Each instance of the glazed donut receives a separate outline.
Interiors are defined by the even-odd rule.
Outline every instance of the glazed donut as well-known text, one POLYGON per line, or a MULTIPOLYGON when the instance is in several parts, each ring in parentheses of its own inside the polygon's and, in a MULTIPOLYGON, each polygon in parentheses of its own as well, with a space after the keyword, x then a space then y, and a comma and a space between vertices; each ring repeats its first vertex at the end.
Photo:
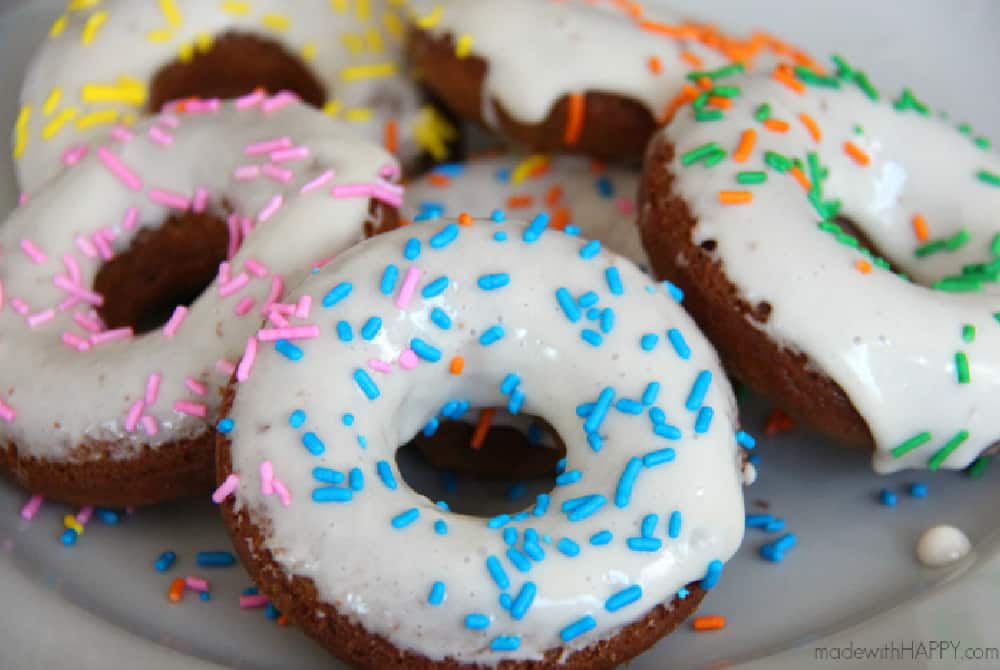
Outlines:
POLYGON ((457 668, 516 662, 518 668, 603 668, 625 661, 654 643, 692 611, 702 588, 712 586, 743 536, 743 514, 735 400, 711 347, 673 298, 625 259, 600 249, 600 244, 546 229, 548 217, 542 213, 529 224, 503 223, 499 213, 491 220, 437 220, 397 229, 357 245, 302 285, 300 294, 323 306, 316 318, 295 322, 294 328, 318 325, 318 335, 300 342, 301 358, 293 362, 271 347, 261 349, 247 381, 234 385, 219 441, 217 492, 235 546, 257 583, 279 609, 340 658, 358 667, 457 668), (520 513, 488 519, 454 514, 409 487, 393 466, 396 447, 429 425, 473 408, 497 406, 547 419, 567 445, 567 464, 554 489, 520 513))
POLYGON ((415 15, 408 32, 406 52, 425 83, 460 117, 481 123, 498 134, 539 151, 572 151, 609 159, 641 160, 648 139, 681 103, 700 95, 694 83, 716 69, 752 65, 759 56, 765 56, 759 67, 774 67, 776 58, 796 64, 813 65, 807 54, 761 32, 744 41, 723 34, 712 26, 692 22, 663 7, 615 0, 569 0, 562 2, 538 2, 534 0, 447 0, 434 4, 430 12, 415 15))
POLYGON ((643 174, 640 228, 656 274, 674 280, 690 294, 687 305, 735 375, 842 442, 874 445, 873 467, 881 473, 908 468, 963 468, 1000 438, 1000 334, 996 279, 1000 266, 996 219, 1000 206, 1000 160, 983 139, 972 139, 937 117, 908 89, 898 96, 877 91, 863 72, 839 60, 835 76, 802 70, 793 81, 754 75, 716 81, 739 92, 723 119, 703 124, 694 108, 683 109, 651 144, 643 174))
POLYGON ((21 189, 31 192, 60 169, 59 165, 76 161, 91 143, 101 142, 118 123, 127 125, 149 113, 160 111, 168 101, 190 98, 234 98, 260 88, 273 94, 285 90, 351 124, 360 135, 386 146, 409 164, 424 150, 442 159, 453 130, 421 100, 401 61, 403 22, 401 2, 331 0, 162 0, 157 1, 107 0, 70 3, 65 13, 58 18, 31 63, 19 97, 21 105, 11 142, 21 189))
POLYGON ((354 136, 353 130, 300 103, 270 97, 253 105, 221 104, 216 111, 156 115, 114 144, 99 148, 43 188, 0 227, 0 438, 13 479, 32 492, 71 503, 116 506, 144 504, 212 489, 212 429, 220 393, 244 351, 252 354, 263 315, 284 324, 287 312, 308 313, 308 303, 282 304, 283 291, 309 273, 309 262, 322 255, 332 256, 363 238, 365 229, 391 224, 401 197, 399 187, 385 180, 399 170, 389 153, 354 136))

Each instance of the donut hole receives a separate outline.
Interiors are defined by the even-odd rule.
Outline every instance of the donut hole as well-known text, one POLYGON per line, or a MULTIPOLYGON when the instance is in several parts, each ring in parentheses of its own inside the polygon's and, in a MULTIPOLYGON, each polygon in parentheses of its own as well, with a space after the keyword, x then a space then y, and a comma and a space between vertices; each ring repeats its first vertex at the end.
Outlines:
POLYGON ((216 278, 220 263, 226 259, 228 248, 228 228, 222 219, 212 214, 187 212, 168 218, 161 226, 144 228, 137 232, 128 249, 105 262, 98 271, 93 282, 93 290, 103 296, 103 304, 96 310, 108 329, 130 326, 135 334, 142 334, 159 328, 166 323, 178 305, 191 305, 216 278))
POLYGON ((231 99, 260 88, 272 94, 284 90, 294 92, 303 101, 315 107, 321 107, 328 96, 323 86, 302 60, 277 42, 254 34, 235 32, 227 32, 215 37, 208 49, 195 51, 190 58, 171 62, 160 69, 151 80, 148 111, 158 113, 167 102, 191 97, 231 99))
POLYGON ((717 247, 717 241, 713 239, 708 239, 700 242, 700 247, 707 252, 711 253, 715 251, 717 247))
POLYGON ((411 488, 433 501, 445 501, 453 512, 489 518, 501 513, 512 514, 533 507, 538 494, 547 493, 554 488, 559 463, 566 453, 564 444, 545 421, 532 417, 532 428, 528 434, 511 425, 492 425, 478 450, 471 447, 476 425, 462 421, 442 421, 433 435, 428 437, 422 433, 396 451, 397 467, 402 477, 411 488))

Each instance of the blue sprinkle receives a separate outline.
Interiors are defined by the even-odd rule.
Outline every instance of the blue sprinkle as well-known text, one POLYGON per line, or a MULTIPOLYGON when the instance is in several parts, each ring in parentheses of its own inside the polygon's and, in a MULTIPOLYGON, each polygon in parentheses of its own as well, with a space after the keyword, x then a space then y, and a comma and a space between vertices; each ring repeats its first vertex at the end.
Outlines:
POLYGON ((567 459, 564 457, 558 460, 556 466, 556 474, 561 474, 565 471, 567 463, 567 459))
POLYGON ((713 407, 705 405, 707 406, 702 406, 697 415, 695 425, 695 432, 699 434, 705 433, 709 430, 714 414, 713 407))
POLYGON ((648 514, 644 516, 641 525, 641 535, 645 538, 650 538, 654 535, 658 521, 658 515, 654 514, 648 514))
POLYGON ((510 276, 506 273, 497 273, 493 274, 485 274, 480 276, 477 281, 477 284, 480 289, 487 291, 495 290, 507 286, 510 281, 510 276))
POLYGON ((444 248, 455 240, 459 233, 459 226, 455 223, 447 223, 442 230, 430 238, 429 243, 432 248, 437 249, 444 248))
POLYGON ((600 326, 601 331, 606 334, 610 333, 613 329, 615 320, 615 314, 613 309, 609 308, 604 308, 601 313, 600 326))
POLYGON ((619 591, 608 598, 605 603, 605 609, 610 612, 614 612, 622 608, 639 600, 642 596, 642 590, 640 585, 634 584, 619 591))
POLYGON ((353 414, 349 413, 344 413, 341 418, 341 420, 344 426, 350 426, 354 424, 355 418, 353 414))
POLYGON ((513 600, 509 593, 504 592, 499 595, 498 600, 499 605, 502 609, 509 610, 512 604, 513 600))
POLYGON ((615 295, 621 295, 624 291, 620 276, 619 270, 614 265, 605 269, 605 276, 610 292, 615 295))
POLYGON ((520 646, 520 638, 517 636, 498 636, 490 643, 490 649, 494 651, 516 651, 520 646))
POLYGON ((660 383, 655 381, 648 384, 642 396, 642 404, 647 406, 651 405, 656 401, 660 388, 660 383))
POLYGON ((154 563, 154 568, 159 572, 165 572, 173 566, 176 560, 176 553, 172 551, 163 551, 158 557, 154 563))
POLYGON ((322 304, 324 308, 330 308, 337 304, 351 293, 353 287, 350 282, 341 282, 329 291, 322 299, 322 304))
POLYGON ((508 373, 502 381, 499 388, 501 392, 506 395, 510 395, 518 386, 521 380, 518 374, 512 373, 508 373))
POLYGON ((601 310, 595 307, 591 307, 586 313, 586 316, 588 320, 594 321, 600 318, 601 310))
POLYGON ((579 252, 580 257, 584 259, 591 259, 600 252, 601 244, 598 240, 592 240, 582 247, 579 252))
POLYGON ((657 424, 652 431, 657 435, 666 439, 673 440, 677 440, 681 438, 682 434, 680 429, 673 425, 663 423, 661 424, 657 424))
POLYGON ((501 528, 510 522, 510 516, 506 514, 499 514, 490 519, 487 523, 487 527, 491 529, 496 529, 501 528))
POLYGON ((379 460, 376 465, 376 472, 383 483, 389 490, 397 490, 398 485, 393 473, 391 466, 386 460, 379 460))
POLYGON ((207 601, 211 599, 211 593, 208 591, 201 591, 198 595, 199 599, 203 601, 207 601))
POLYGON ((509 526, 503 530, 503 537, 504 541, 508 546, 512 546, 516 544, 518 539, 518 533, 517 529, 511 526, 509 526))
POLYGON ((681 332, 677 328, 673 328, 667 331, 667 337, 678 356, 682 359, 686 360, 690 359, 691 354, 691 350, 681 332))
POLYGON ((445 206, 443 203, 432 201, 424 201, 419 204, 419 212, 416 218, 419 217, 419 220, 425 220, 433 218, 438 218, 444 214, 445 210, 445 206))
POLYGON ((579 226, 570 224, 565 226, 563 230, 563 233, 568 236, 578 237, 580 234, 580 230, 579 226))
POLYGON ((506 217, 504 212, 499 209, 495 209, 491 211, 489 218, 492 222, 496 223, 500 223, 504 221, 506 217))
POLYGON ((642 459, 642 464, 644 467, 651 468, 661 464, 673 461, 677 454, 673 448, 668 447, 666 448, 650 452, 644 455, 642 459))
POLYGON ((518 388, 510 395, 507 408, 509 413, 516 416, 520 411, 524 401, 525 393, 518 388))
POLYGON ((688 410, 693 411, 697 410, 703 403, 712 379, 712 373, 707 370, 701 370, 698 374, 687 399, 685 405, 688 410))
POLYGON ((408 260, 414 260, 420 256, 421 250, 421 244, 419 240, 415 238, 409 238, 405 244, 404 251, 404 257, 408 260))
POLYGON ((587 434, 587 443, 595 453, 600 451, 603 446, 603 438, 597 433, 591 433, 587 434))
POLYGON ((506 241, 508 236, 505 231, 496 231, 493 235, 493 239, 498 242, 502 242, 506 241))
POLYGON ((668 536, 673 539, 676 539, 680 535, 682 523, 682 516, 680 510, 674 510, 671 514, 668 520, 668 536))
POLYGON ((226 434, 232 431, 234 427, 234 421, 229 418, 224 418, 219 421, 216 426, 217 431, 223 434, 226 434))
POLYGON ((117 524, 120 518, 118 513, 113 510, 105 508, 97 508, 95 511, 95 515, 104 523, 108 525, 113 525, 117 524))
POLYGON ((575 323, 581 318, 581 312, 579 308, 566 287, 561 287, 556 290, 555 295, 559 305, 570 322, 575 323))
POLYGON ((442 355, 440 350, 419 338, 412 338, 410 342, 411 349, 421 358, 430 362, 435 362, 439 361, 442 355))
POLYGON ((460 175, 465 171, 465 166, 461 163, 443 163, 434 167, 433 172, 451 177, 455 177, 460 175))
POLYGON ((577 556, 580 552, 580 548, 579 544, 568 538, 564 537, 559 540, 556 546, 559 551, 566 556, 573 557, 577 556))
POLYGON ((549 215, 544 212, 540 212, 532 219, 529 225, 525 230, 523 234, 523 241, 527 243, 533 243, 537 241, 548 225, 549 219, 549 215))
POLYGON ((536 537, 530 540, 526 537, 523 547, 524 552, 533 560, 537 562, 544 560, 545 556, 545 552, 539 544, 536 537))
POLYGON ((586 502, 572 510, 567 516, 568 520, 572 522, 576 522, 587 518, 601 508, 605 504, 606 500, 604 496, 599 494, 594 494, 587 497, 586 502))
POLYGON ((604 530, 592 535, 589 539, 590 544, 596 546, 601 546, 609 544, 613 540, 613 535, 609 530, 604 530))
POLYGON ((244 588, 241 592, 241 595, 257 595, 260 590, 255 587, 252 586, 244 588))
POLYGON ((486 560, 486 567, 493 580, 501 590, 509 589, 510 583, 509 579, 498 558, 494 555, 490 555, 486 560))
POLYGON ((506 495, 507 499, 515 502, 525 495, 527 488, 526 484, 523 482, 516 482, 508 488, 506 495))
POLYGON ((438 508, 444 511, 450 511, 450 508, 447 502, 443 500, 438 500, 435 504, 438 508))
POLYGON ((390 295, 394 292, 399 273, 399 270, 397 266, 393 264, 389 264, 385 267, 380 284, 380 291, 385 295, 390 295))
POLYGON ((550 500, 550 495, 542 493, 537 495, 535 505, 532 514, 537 517, 541 517, 547 512, 550 500))
POLYGON ((531 567, 530 561, 524 553, 513 547, 509 547, 506 552, 507 559, 521 572, 526 572, 530 571, 531 567))
POLYGON ((439 421, 437 417, 431 417, 424 426, 422 430, 423 436, 430 437, 434 435, 439 425, 439 421))
POLYGON ((434 526, 435 533, 439 535, 446 535, 448 532, 448 528, 447 523, 443 520, 439 519, 435 521, 434 526))
POLYGON ((421 293, 424 298, 430 298, 438 296, 446 290, 449 284, 449 280, 447 276, 441 276, 429 283, 422 289, 421 293))
POLYGON ((464 622, 465 627, 471 630, 481 630, 489 627, 491 623, 490 619, 487 615, 479 613, 471 613, 466 616, 464 622))
POLYGON ((788 533, 769 543, 765 544, 760 547, 759 553, 762 558, 774 562, 781 562, 784 558, 785 552, 795 546, 797 542, 797 538, 793 533, 788 533))
POLYGON ((596 627, 596 621, 591 615, 587 615, 563 628, 560 632, 560 638, 565 642, 569 642, 579 636, 596 627))
POLYGON ((343 488, 331 486, 329 487, 320 487, 313 490, 312 495, 312 500, 317 503, 334 502, 351 502, 354 493, 348 488, 343 488))
POLYGON ((603 198, 611 198, 614 194, 614 185, 608 177, 603 175, 598 177, 595 183, 598 191, 603 198))
POLYGON ((621 398, 615 403, 615 407, 619 412, 632 415, 640 415, 643 411, 643 406, 640 402, 627 398, 621 398))
POLYGON ((66 528, 61 535, 60 539, 61 543, 65 546, 71 546, 75 545, 78 537, 76 531, 71 528, 66 528))
POLYGON ((354 371, 353 376, 356 383, 369 400, 374 400, 380 396, 380 391, 378 387, 365 370, 359 368, 354 371))
POLYGON ((517 595, 511 603, 510 612, 513 619, 518 620, 522 619, 530 607, 534 599, 537 592, 537 588, 535 583, 530 581, 526 581, 517 595))
POLYGON ((433 584, 428 596, 428 603, 433 606, 437 606, 443 603, 446 596, 446 589, 444 583, 440 581, 433 582, 433 584))
POLYGON ((658 342, 659 337, 656 335, 651 333, 647 333, 642 336, 640 340, 640 344, 641 348, 645 351, 649 351, 653 350, 658 342))
POLYGON ((588 291, 580 296, 577 301, 580 307, 585 308, 591 307, 599 302, 599 297, 594 291, 588 291))
POLYGON ((908 490, 910 495, 917 498, 925 498, 928 494, 928 485, 922 482, 915 482, 910 485, 908 490))
POLYGON ((576 412, 577 416, 582 418, 590 415, 593 411, 595 404, 593 403, 582 403, 576 406, 576 412))
POLYGON ((318 456, 325 452, 325 446, 321 439, 313 432, 305 432, 301 438, 301 442, 312 455, 318 456))
POLYGON ((340 484, 346 479, 342 472, 329 468, 320 466, 313 468, 312 473, 313 477, 318 481, 331 484, 340 484))
POLYGON ((289 341, 284 339, 275 340, 275 350, 291 361, 299 361, 303 356, 303 350, 289 341))
POLYGON ((705 577, 701 580, 701 586, 706 590, 712 589, 716 586, 724 568, 722 561, 714 558, 707 566, 705 577))
POLYGON ((662 540, 657 538, 637 537, 629 537, 626 542, 627 545, 630 550, 638 552, 657 552, 662 546, 662 540))
POLYGON ((511 517, 513 521, 519 522, 524 520, 528 518, 530 514, 530 512, 526 510, 522 510, 511 517))
POLYGON ((511 178, 511 169, 506 167, 501 167, 496 171, 495 176, 497 180, 502 183, 509 183, 511 178))
POLYGON ((682 303, 684 296, 684 292, 677 286, 671 282, 666 280, 662 283, 668 294, 678 303, 682 303))
POLYGON ((360 448, 365 449, 367 448, 367 440, 365 436, 359 434, 356 438, 360 448))
POLYGON ((416 508, 411 508, 392 518, 391 524, 394 528, 399 529, 405 528, 415 522, 419 517, 419 510, 416 508))
POLYGON ((681 587, 677 592, 677 597, 682 600, 686 599, 690 592, 686 587, 681 587))
POLYGON ((753 449, 756 443, 755 439, 749 434, 742 430, 741 430, 736 433, 736 440, 739 445, 747 449, 753 449))
POLYGON ((588 433, 596 432, 599 428, 605 417, 613 399, 615 394, 612 387, 605 387, 600 393, 593 410, 584 423, 584 430, 588 433))
POLYGON ((773 518, 764 526, 763 531, 770 533, 777 532, 784 529, 785 525, 784 520, 780 518, 773 518))
POLYGON ((575 483, 581 479, 582 475, 581 471, 577 470, 573 470, 571 471, 565 472, 557 476, 555 481, 557 486, 563 486, 575 483))
POLYGON ((747 514, 745 517, 745 528, 764 528, 776 518, 769 514, 747 514))
POLYGON ((624 468, 617 485, 615 497, 615 505, 620 508, 626 508, 630 501, 633 486, 643 465, 643 461, 636 457, 632 457, 624 468))
POLYGON ((664 411, 659 406, 655 406, 650 408, 648 413, 651 421, 655 425, 661 424, 665 423, 666 419, 664 411))
POLYGON ((492 326, 482 333, 479 339, 480 344, 484 346, 489 346, 503 338, 504 334, 503 326, 497 325, 492 326))
POLYGON ((363 490, 364 484, 364 478, 363 473, 359 468, 355 467, 350 470, 348 480, 350 489, 354 491, 359 491, 363 490))
POLYGON ((236 564, 236 558, 230 551, 201 551, 196 554, 196 564, 200 567, 228 567, 236 564))
POLYGON ((336 330, 338 337, 341 341, 348 342, 353 341, 353 332, 351 326, 347 321, 341 320, 336 324, 336 330))
POLYGON ((893 491, 883 488, 879 493, 879 499, 881 504, 888 507, 894 507, 897 502, 897 496, 893 491))

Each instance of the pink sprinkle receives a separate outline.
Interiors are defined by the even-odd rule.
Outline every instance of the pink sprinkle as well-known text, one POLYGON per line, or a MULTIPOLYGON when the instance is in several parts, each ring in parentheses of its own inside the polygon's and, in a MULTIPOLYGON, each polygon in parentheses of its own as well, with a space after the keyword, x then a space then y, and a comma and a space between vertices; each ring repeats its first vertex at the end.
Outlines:
POLYGON ((399 364, 403 369, 408 370, 415 368, 418 363, 418 358, 415 352, 412 349, 408 348, 401 352, 399 359, 399 364))
POLYGON ((184 321, 188 313, 188 308, 183 305, 177 305, 170 318, 164 326, 163 331, 164 336, 169 338, 174 336, 184 321))
POLYGON ((292 92, 284 90, 265 100, 262 105, 262 110, 269 113, 277 110, 298 100, 298 96, 292 92))
POLYGON ((267 266, 251 257, 246 259, 244 263, 244 266, 250 273, 259 278, 264 278, 269 272, 267 266))
POLYGON ((240 222, 240 228, 241 234, 244 239, 249 236, 255 227, 255 223, 251 217, 243 217, 240 222))
POLYGON ((29 306, 21 299, 17 297, 10 299, 10 304, 12 309, 19 314, 23 316, 27 315, 30 310, 29 306))
POLYGON ((285 149, 278 150, 271 152, 270 156, 271 162, 278 163, 287 162, 308 157, 311 154, 307 146, 298 146, 285 149))
POLYGON ((290 303, 285 303, 277 302, 272 304, 271 310, 285 316, 294 314, 297 305, 290 303))
POLYGON ((383 182, 373 187, 372 196, 376 199, 392 207, 401 207, 403 200, 401 193, 397 192, 396 188, 389 188, 393 186, 383 182))
POLYGON ((238 316, 244 316, 251 311, 255 302, 251 296, 243 296, 237 303, 234 308, 234 313, 238 316))
POLYGON ((394 194, 401 198, 404 194, 404 190, 403 186, 384 180, 379 180, 377 183, 377 187, 384 190, 385 192, 394 194))
POLYGON ((224 261, 220 263, 218 273, 217 280, 220 284, 224 283, 228 283, 231 279, 231 264, 224 261))
POLYGON ((240 480, 238 475, 230 473, 212 494, 211 498, 214 503, 219 504, 236 490, 240 480))
POLYGON ((283 291, 283 279, 280 275, 272 275, 271 287, 267 296, 261 309, 261 315, 267 315, 270 310, 271 305, 279 300, 283 291))
POLYGON ((65 331, 62 336, 62 342, 71 348, 81 352, 89 350, 90 346, 89 340, 71 331, 65 331))
POLYGON ((60 274, 54 276, 53 283, 58 287, 64 290, 71 295, 83 301, 96 306, 101 306, 103 303, 103 296, 95 292, 83 288, 72 281, 64 275, 60 274))
POLYGON ((391 365, 382 360, 372 358, 374 359, 369 359, 367 363, 370 368, 378 372, 387 374, 391 373, 392 369, 391 365))
POLYGON ((281 194, 276 194, 271 200, 258 214, 257 219, 261 223, 265 222, 271 218, 283 204, 283 198, 281 194))
POLYGON ((274 475, 272 462, 268 460, 264 460, 259 466, 261 489, 262 495, 267 496, 273 495, 274 491, 273 484, 274 475))
POLYGON ((255 155, 268 154, 274 151, 288 148, 294 145, 291 139, 291 137, 283 137, 261 141, 247 145, 244 150, 244 154, 250 156, 255 155))
POLYGON ((239 248, 240 242, 239 215, 235 214, 231 214, 227 219, 227 226, 229 234, 229 240, 227 254, 227 258, 230 259, 235 255, 239 248))
POLYGON ((142 180, 121 161, 122 160, 105 147, 101 147, 97 149, 97 155, 99 159, 111 173, 119 179, 127 187, 134 191, 141 191, 143 184, 142 180))
POLYGON ((257 350, 257 339, 251 336, 247 341, 243 356, 240 361, 236 371, 236 379, 240 382, 246 381, 249 377, 256 358, 257 350))
POLYGON ((325 184, 333 178, 335 174, 333 170, 328 169, 301 187, 299 192, 302 194, 309 192, 325 184))
POLYGON ((302 339, 309 339, 318 337, 320 333, 320 329, 318 325, 304 325, 302 326, 291 326, 283 328, 271 329, 263 329, 257 332, 257 337, 261 342, 274 341, 281 339, 293 340, 302 339))
POLYGON ((131 130, 125 126, 119 124, 113 128, 110 134, 112 138, 121 142, 126 142, 131 140, 134 136, 131 130))
POLYGON ((291 504, 291 495, 284 483, 278 478, 274 476, 273 485, 274 490, 278 495, 282 505, 286 507, 291 504))
POLYGON ((205 396, 207 391, 205 385, 197 380, 189 376, 185 378, 185 386, 194 394, 200 396, 205 396))
POLYGON ((185 113, 193 113, 214 112, 221 108, 221 100, 218 98, 205 98, 203 99, 188 99, 185 103, 185 113))
POLYGON ((412 266, 408 269, 395 304, 401 309, 406 309, 412 298, 421 275, 421 271, 417 266, 412 266))
POLYGON ((635 202, 630 198, 622 197, 617 199, 616 204, 618 209, 622 214, 629 215, 633 214, 635 211, 635 202))
POLYGON ((183 400, 179 400, 174 403, 173 408, 176 412, 201 418, 205 417, 207 414, 207 406, 202 403, 187 401, 183 400))
POLYGON ((6 404, 0 399, 0 419, 1 419, 8 423, 12 423, 16 417, 16 411, 11 405, 6 404))
POLYGON ((317 270, 321 269, 336 259, 336 255, 321 259, 314 262, 311 267, 312 270, 317 270))
POLYGON ((284 317, 280 311, 272 306, 272 308, 269 312, 267 318, 273 325, 279 328, 283 328, 289 326, 289 321, 284 317))
POLYGON ((18 206, 20 207, 25 205, 29 200, 29 195, 27 191, 21 191, 18 196, 18 206))
POLYGON ((261 102, 266 96, 262 90, 256 90, 256 91, 237 98, 235 102, 237 109, 243 110, 254 106, 261 102))
POLYGON ((119 340, 128 339, 132 337, 133 331, 131 327, 125 327, 104 331, 100 333, 90 336, 90 340, 93 345, 99 345, 119 340))
POLYGON ((242 272, 228 282, 219 285, 219 295, 223 298, 229 297, 239 291, 249 283, 249 274, 242 272))
POLYGON ((148 135, 152 141, 162 146, 167 147, 173 143, 173 135, 162 129, 159 126, 151 125, 148 131, 148 135))
POLYGON ((102 331, 104 327, 96 313, 90 312, 86 313, 80 312, 74 312, 73 317, 74 321, 86 330, 92 333, 97 333, 102 331))
POLYGON ((172 114, 164 112, 157 117, 158 122, 172 129, 177 129, 180 125, 180 119, 176 116, 172 114))
POLYGON ((371 184, 365 184, 349 184, 334 186, 331 190, 331 195, 336 198, 341 198, 367 196, 373 196, 374 186, 371 184))
POLYGON ((86 236, 77 235, 74 242, 84 255, 90 258, 96 258, 97 254, 97 250, 86 236))
POLYGON ((102 231, 99 231, 93 235, 93 241, 102 259, 106 261, 113 259, 113 252, 105 236, 102 231))
POLYGON ((72 254, 67 253, 63 255, 62 259, 70 278, 75 283, 79 283, 81 276, 79 265, 75 258, 72 254))
POLYGON ((218 359, 215 364, 215 369, 220 372, 230 377, 236 370, 236 365, 229 361, 224 359, 218 359))
POLYGON ((192 202, 192 211, 196 213, 201 213, 205 211, 208 198, 208 192, 206 188, 202 187, 197 187, 194 194, 192 202))
POLYGON ((130 433, 134 432, 144 408, 144 404, 141 399, 135 401, 127 413, 124 422, 124 427, 126 432, 130 433))
POLYGON ((234 176, 237 180, 244 181, 255 179, 260 175, 260 167, 257 165, 243 165, 236 168, 234 172, 234 176))
POLYGON ((294 313, 297 318, 306 319, 310 317, 312 301, 312 297, 309 295, 302 295, 299 299, 294 313))
POLYGON ((141 419, 141 423, 144 430, 148 436, 152 436, 156 435, 159 429, 158 423, 155 418, 149 415, 144 415, 141 419))
POLYGON ((400 173, 400 165, 393 163, 388 163, 380 168, 379 173, 382 177, 387 178, 392 178, 397 177, 400 173))
POLYGON ((79 144, 68 148, 61 154, 61 161, 64 165, 69 166, 75 165, 83 159, 89 152, 89 146, 83 144, 79 144))
POLYGON ((57 305, 57 311, 63 312, 68 310, 75 306, 79 303, 79 299, 73 296, 68 296, 57 305))
POLYGON ((239 596, 239 605, 241 609, 251 609, 264 607, 268 603, 268 599, 266 595, 262 594, 242 595, 239 596))
POLYGON ((160 373, 154 372, 149 375, 145 390, 145 401, 148 405, 152 405, 156 403, 158 397, 158 393, 162 377, 160 373))
POLYGON ((150 188, 148 192, 148 198, 155 203, 168 207, 180 210, 187 210, 190 206, 190 199, 182 195, 161 189, 154 188, 150 188))
POLYGON ((293 178, 293 173, 291 169, 269 163, 260 168, 262 173, 273 180, 283 183, 288 183, 293 178))
POLYGON ((42 264, 47 261, 47 257, 31 240, 23 239, 20 243, 20 247, 28 258, 33 262, 37 264, 42 264))
POLYGON ((139 214, 138 208, 134 206, 130 206, 126 211, 122 225, 124 230, 129 231, 133 230, 136 226, 138 220, 139 214))
POLYGON ((205 592, 210 590, 208 581, 206 579, 195 576, 187 576, 185 579, 185 585, 193 591, 200 592, 205 592))
POLYGON ((30 328, 34 328, 43 324, 53 319, 55 315, 55 308, 49 308, 27 317, 27 322, 30 328))
POLYGON ((37 513, 42 504, 45 499, 40 495, 36 494, 31 496, 27 502, 22 508, 20 512, 21 519, 31 521, 37 513))
POLYGON ((83 525, 87 524, 90 520, 94 512, 94 506, 88 505, 81 508, 76 515, 76 521, 83 525))

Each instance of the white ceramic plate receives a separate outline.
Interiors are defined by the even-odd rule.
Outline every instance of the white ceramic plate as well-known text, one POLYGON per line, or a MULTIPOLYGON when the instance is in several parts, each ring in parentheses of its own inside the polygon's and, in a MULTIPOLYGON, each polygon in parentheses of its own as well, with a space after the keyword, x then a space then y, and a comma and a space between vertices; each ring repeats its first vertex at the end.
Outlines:
MULTIPOLYGON (((955 472, 909 473, 882 479, 869 472, 866 454, 839 448, 807 433, 798 431, 761 441, 760 481, 747 492, 748 507, 765 500, 800 541, 780 565, 761 560, 756 551, 772 537, 753 529, 700 612, 725 614, 729 626, 722 632, 695 633, 686 626, 634 661, 633 668, 797 668, 816 663, 817 648, 855 649, 895 644, 901 651, 851 663, 856 668, 1000 667, 1000 659, 958 661, 949 650, 905 646, 940 641, 961 643, 960 656, 979 647, 1000 647, 1000 468, 995 466, 975 481, 955 472), (924 528, 940 523, 958 524, 973 539, 974 553, 959 565, 935 571, 919 567, 912 546, 924 528), (877 493, 883 486, 899 493, 899 504, 892 509, 877 504, 877 493), (905 485, 917 480, 929 484, 927 499, 910 498, 905 485)), ((58 542, 66 507, 46 504, 33 522, 22 522, 17 513, 27 496, 5 482, 0 483, 0 668, 76 668, 80 670, 202 668, 331 668, 339 665, 294 629, 276 626, 259 610, 239 611, 237 594, 250 583, 241 568, 199 569, 193 564, 196 551, 227 548, 228 542, 214 509, 205 500, 141 511, 114 527, 93 520, 75 547, 65 548, 58 542), (199 573, 212 581, 212 599, 206 603, 188 595, 180 604, 169 604, 165 594, 172 578, 199 573), (171 573, 160 574, 151 567, 158 554, 169 548, 180 557, 171 573)), ((821 55, 837 51, 866 66, 874 81, 888 91, 910 84, 927 100, 990 137, 1000 140, 1000 98, 994 69, 1000 61, 1000 4, 989 0, 940 3, 929 0, 883 3, 849 0, 826 2, 693 0, 673 3, 737 30, 765 26, 821 55)), ((4 63, 0 77, 0 129, 12 127, 21 74, 32 50, 63 3, 34 0, 29 4, 8 2, 0 12, 0 44, 4 63)), ((0 158, 0 212, 12 208, 17 194, 6 157, 0 158)), ((746 425, 759 435, 768 407, 753 399, 744 408, 746 425)))

